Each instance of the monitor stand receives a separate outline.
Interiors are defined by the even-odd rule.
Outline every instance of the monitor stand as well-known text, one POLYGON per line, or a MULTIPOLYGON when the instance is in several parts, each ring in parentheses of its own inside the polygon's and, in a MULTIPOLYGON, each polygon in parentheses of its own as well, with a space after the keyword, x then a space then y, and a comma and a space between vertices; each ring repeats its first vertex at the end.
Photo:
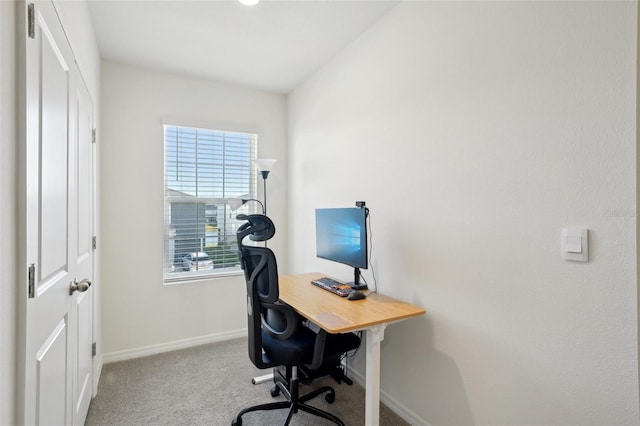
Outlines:
POLYGON ((368 288, 366 284, 360 282, 360 269, 358 268, 354 268, 354 281, 346 284, 350 285, 353 289, 358 290, 367 290, 368 288))

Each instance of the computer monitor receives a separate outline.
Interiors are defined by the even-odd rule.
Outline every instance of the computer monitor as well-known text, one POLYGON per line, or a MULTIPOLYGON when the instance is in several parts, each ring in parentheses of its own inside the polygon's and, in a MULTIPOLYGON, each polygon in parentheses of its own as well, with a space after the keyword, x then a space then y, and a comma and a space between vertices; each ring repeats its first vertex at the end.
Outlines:
POLYGON ((360 269, 367 269, 368 263, 366 218, 367 220, 367 208, 330 208, 316 209, 316 251, 317 257, 348 265, 354 268, 354 281, 350 285, 356 289, 367 289, 366 284, 360 284, 360 269))

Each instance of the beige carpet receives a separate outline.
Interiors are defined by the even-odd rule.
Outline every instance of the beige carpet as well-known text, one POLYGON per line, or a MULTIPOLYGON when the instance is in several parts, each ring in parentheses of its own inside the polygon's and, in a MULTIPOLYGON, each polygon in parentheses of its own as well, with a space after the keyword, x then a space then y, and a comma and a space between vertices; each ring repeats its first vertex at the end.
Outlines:
MULTIPOLYGON (((188 349, 105 365, 103 369, 97 396, 91 404, 86 422, 87 426, 98 425, 229 425, 237 412, 247 406, 284 399, 282 397, 272 398, 269 392, 272 382, 256 385, 251 384, 251 378, 270 372, 256 369, 247 357, 247 339, 236 339, 188 349)), ((310 404, 338 416, 347 425, 364 425, 364 389, 358 385, 337 384, 333 379, 327 378, 300 388, 302 394, 317 386, 328 384, 336 389, 336 401, 332 404, 327 404, 322 396, 313 399, 310 404)), ((283 424, 286 417, 286 409, 249 413, 243 416, 243 425, 275 426, 283 424)), ((299 411, 293 418, 291 425, 320 426, 334 423, 299 411)), ((381 425, 395 426, 408 424, 381 403, 381 425)))

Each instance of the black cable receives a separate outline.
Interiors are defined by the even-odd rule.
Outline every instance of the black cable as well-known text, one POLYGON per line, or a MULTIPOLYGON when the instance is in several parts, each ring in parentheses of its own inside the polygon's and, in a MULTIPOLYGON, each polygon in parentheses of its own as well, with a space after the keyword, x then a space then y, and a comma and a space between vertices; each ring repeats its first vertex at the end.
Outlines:
MULTIPOLYGON (((349 352, 345 352, 342 356, 341 361, 345 359, 351 358, 355 356, 357 353, 361 345, 360 344, 357 348, 350 353, 349 352)), ((362 331, 358 331, 357 334, 359 339, 362 341, 363 333, 362 331)))
MULTIPOLYGON (((373 292, 377 292, 377 281, 375 271, 373 265, 371 261, 373 248, 372 242, 373 238, 372 234, 371 219, 370 210, 366 207, 366 214, 368 219, 369 235, 368 241, 369 249, 369 264, 371 268, 373 280, 374 280, 374 288, 373 292)), ((363 279, 367 285, 368 287, 368 283, 363 279)))
MULTIPOLYGON (((341 355, 340 362, 342 364, 344 363, 345 368, 344 372, 345 376, 348 374, 349 370, 349 361, 348 363, 349 358, 353 358, 357 353, 359 349, 362 345, 360 344, 357 348, 350 353, 346 352, 341 355)), ((362 343, 363 334, 363 331, 357 331, 359 332, 355 332, 362 343)))

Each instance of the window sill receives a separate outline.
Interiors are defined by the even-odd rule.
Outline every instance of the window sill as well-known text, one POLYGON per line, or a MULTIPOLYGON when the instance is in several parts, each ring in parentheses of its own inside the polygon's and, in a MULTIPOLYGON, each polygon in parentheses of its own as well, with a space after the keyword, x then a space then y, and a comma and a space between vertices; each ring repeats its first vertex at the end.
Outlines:
POLYGON ((163 285, 175 285, 191 283, 205 281, 217 280, 217 279, 243 275, 243 270, 238 267, 237 269, 222 270, 218 272, 197 274, 191 274, 185 273, 184 275, 172 277, 167 277, 165 276, 164 280, 163 285))

